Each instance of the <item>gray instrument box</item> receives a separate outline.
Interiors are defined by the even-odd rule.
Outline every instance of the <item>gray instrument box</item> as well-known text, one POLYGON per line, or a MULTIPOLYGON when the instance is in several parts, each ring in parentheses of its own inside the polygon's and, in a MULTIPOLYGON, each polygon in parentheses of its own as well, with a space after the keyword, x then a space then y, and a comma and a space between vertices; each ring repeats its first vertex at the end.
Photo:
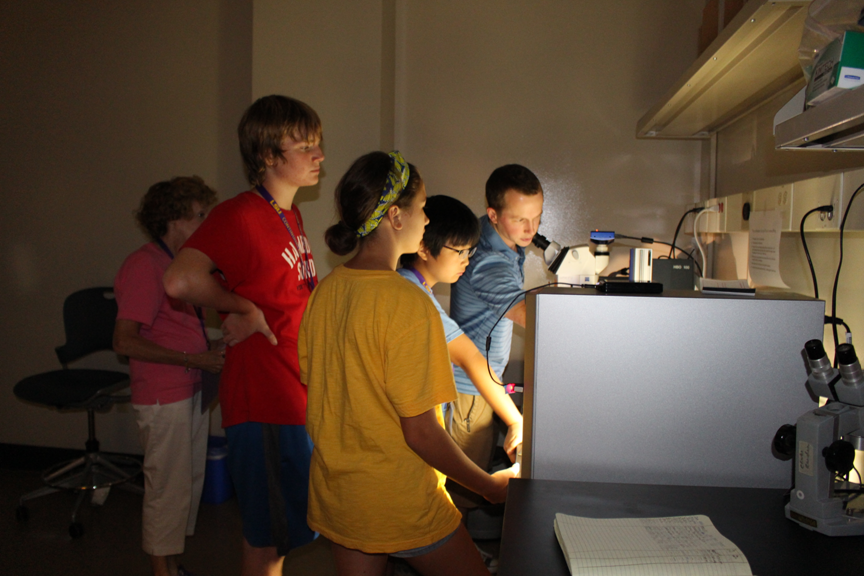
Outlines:
POLYGON ((664 290, 691 290, 695 289, 695 265, 693 259, 676 259, 660 258, 653 261, 653 281, 663 284, 664 290))
POLYGON ((523 477, 540 479, 682 485, 788 488, 792 481, 791 462, 774 459, 770 448, 776 429, 817 406, 804 389, 808 374, 802 352, 805 341, 823 338, 824 302, 795 294, 758 292, 754 297, 711 296, 692 291, 666 291, 656 295, 607 295, 584 289, 550 288, 528 295, 525 363, 523 477))

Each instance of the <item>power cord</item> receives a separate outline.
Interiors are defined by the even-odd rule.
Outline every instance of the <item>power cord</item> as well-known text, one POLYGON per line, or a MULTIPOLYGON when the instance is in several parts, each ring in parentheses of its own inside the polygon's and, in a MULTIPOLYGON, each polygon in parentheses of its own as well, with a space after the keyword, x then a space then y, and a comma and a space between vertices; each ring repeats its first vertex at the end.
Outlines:
POLYGON ((697 260, 694 256, 695 248, 690 251, 686 253, 689 259, 695 264, 698 271, 700 277, 704 277, 704 272, 701 266, 697 260))
POLYGON ((679 247, 672 244, 657 240, 647 237, 636 237, 620 234, 616 232, 616 238, 621 238, 639 241, 644 244, 655 244, 653 243, 662 244, 668 246, 672 249, 676 249, 680 252, 686 252, 679 247))
POLYGON ((707 212, 719 212, 720 209, 718 205, 711 206, 701 209, 694 219, 693 230, 694 240, 700 253, 702 260, 703 266, 702 270, 707 269, 707 261, 701 242, 699 241, 698 230, 698 222, 700 217, 707 212))
POLYGON ((805 220, 812 214, 816 212, 833 212, 833 205, 825 205, 809 210, 802 218, 800 222, 800 236, 809 267, 814 288, 814 298, 818 299, 819 295, 817 279, 812 261, 806 241, 804 231, 805 220))
POLYGON ((699 207, 688 210, 681 217, 677 225, 676 229, 671 246, 669 254, 669 258, 674 258, 674 251, 676 248, 680 251, 683 251, 675 245, 682 225, 686 217, 687 216, 692 213, 698 212, 703 209, 699 207))
POLYGON ((851 330, 847 323, 841 318, 837 318, 832 316, 825 315, 824 318, 824 324, 842 325, 846 332, 846 343, 851 345, 852 341, 852 335, 851 330))
POLYGON ((547 287, 558 286, 581 287, 581 285, 561 282, 551 282, 546 284, 534 287, 523 291, 515 295, 490 329, 485 341, 485 355, 488 373, 493 382, 506 387, 507 385, 498 379, 491 369, 491 365, 489 359, 489 351, 491 347, 492 334, 494 330, 507 313, 516 303, 518 299, 530 293, 547 287))
MULTIPOLYGON (((843 259, 843 250, 844 246, 843 242, 845 227, 849 212, 853 202, 862 189, 864 189, 864 184, 861 184, 855 191, 850 198, 843 216, 840 227, 839 259, 834 281, 832 296, 832 310, 831 317, 837 318, 836 310, 838 285, 843 259)), ((839 340, 836 322, 832 327, 835 351, 839 345, 839 340)), ((838 364, 837 356, 835 352, 834 365, 836 368, 838 364)))

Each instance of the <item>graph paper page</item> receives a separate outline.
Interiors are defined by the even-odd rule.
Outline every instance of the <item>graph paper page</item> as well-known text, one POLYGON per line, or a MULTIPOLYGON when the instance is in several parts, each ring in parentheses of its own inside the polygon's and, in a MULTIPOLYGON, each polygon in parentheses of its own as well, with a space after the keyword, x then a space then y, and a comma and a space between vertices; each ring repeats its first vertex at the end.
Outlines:
POLYGON ((556 535, 567 560, 571 574, 581 576, 684 576, 688 575, 709 576, 751 576, 750 566, 741 550, 718 532, 707 516, 689 516, 658 518, 594 519, 566 515, 558 513, 554 522, 556 535))

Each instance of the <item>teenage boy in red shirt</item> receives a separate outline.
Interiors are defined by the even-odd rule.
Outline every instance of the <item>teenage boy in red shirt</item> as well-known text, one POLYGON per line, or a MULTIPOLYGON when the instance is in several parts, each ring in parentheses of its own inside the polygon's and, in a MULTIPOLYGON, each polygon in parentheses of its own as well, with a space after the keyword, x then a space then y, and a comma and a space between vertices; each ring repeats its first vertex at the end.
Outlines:
POLYGON ((206 221, 186 243, 163 277, 168 295, 224 312, 223 333, 228 349, 220 386, 220 400, 228 444, 228 464, 240 505, 243 524, 243 576, 281 575, 284 556, 290 549, 311 542, 313 535, 306 524, 309 466, 312 446, 304 427, 306 420, 306 388, 300 382, 297 352, 298 329, 310 294, 317 280, 309 243, 294 198, 298 188, 317 184, 323 155, 320 146, 322 123, 312 107, 291 98, 273 95, 259 99, 245 112, 237 131, 245 170, 252 189, 215 207, 206 221))

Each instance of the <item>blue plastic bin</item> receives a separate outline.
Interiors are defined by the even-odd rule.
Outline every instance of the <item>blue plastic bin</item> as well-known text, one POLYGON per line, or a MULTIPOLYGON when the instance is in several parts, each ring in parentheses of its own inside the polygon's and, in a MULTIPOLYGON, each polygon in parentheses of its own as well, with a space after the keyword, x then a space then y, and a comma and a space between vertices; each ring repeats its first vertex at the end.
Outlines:
POLYGON ((209 436, 205 474, 205 479, 202 494, 202 502, 210 504, 220 504, 231 498, 234 493, 228 470, 227 459, 227 438, 219 436, 209 436))

